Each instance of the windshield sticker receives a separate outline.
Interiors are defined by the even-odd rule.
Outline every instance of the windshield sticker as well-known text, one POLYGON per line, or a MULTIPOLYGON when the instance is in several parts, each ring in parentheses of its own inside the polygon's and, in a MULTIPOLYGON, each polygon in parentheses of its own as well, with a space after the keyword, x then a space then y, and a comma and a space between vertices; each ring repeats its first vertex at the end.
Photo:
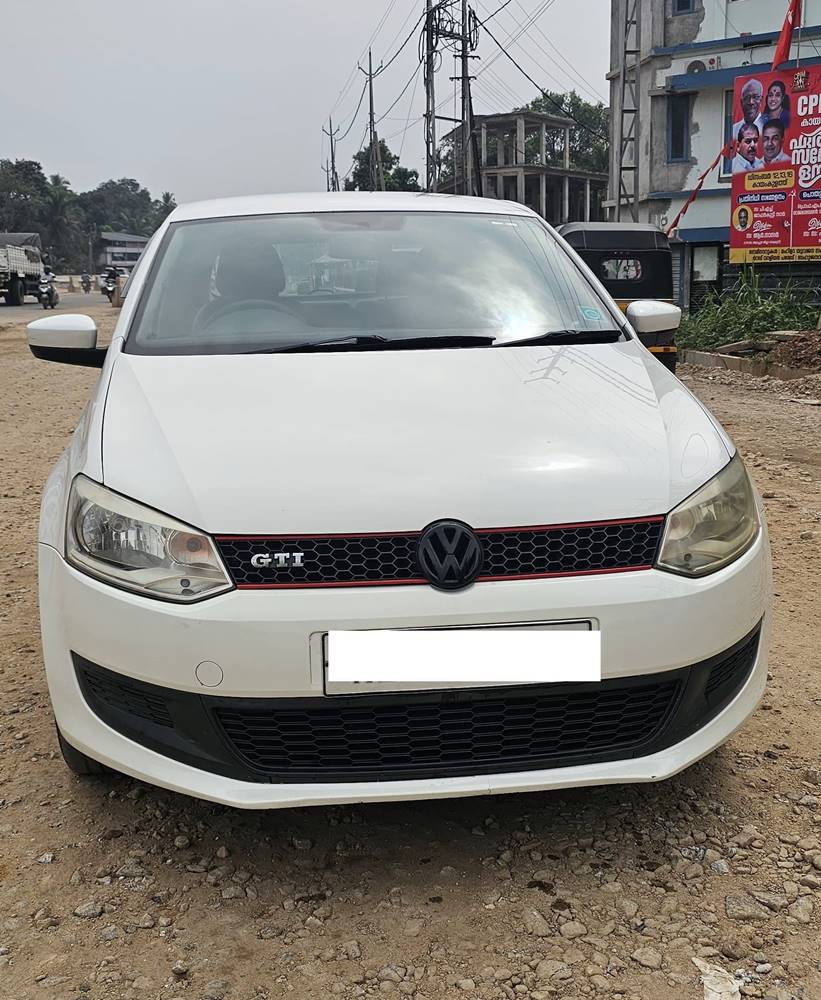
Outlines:
POLYGON ((584 319, 590 322, 603 322, 603 316, 600 310, 594 307, 579 307, 584 319))

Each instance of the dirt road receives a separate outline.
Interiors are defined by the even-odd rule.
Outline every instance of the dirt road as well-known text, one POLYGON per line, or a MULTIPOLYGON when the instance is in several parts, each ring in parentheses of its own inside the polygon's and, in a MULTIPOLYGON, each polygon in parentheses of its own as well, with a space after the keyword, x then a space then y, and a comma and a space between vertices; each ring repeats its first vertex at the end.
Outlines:
MULTIPOLYGON (((769 695, 747 727, 715 755, 666 784, 421 803, 244 814, 179 797, 126 779, 74 780, 59 759, 42 668, 37 619, 35 541, 39 492, 51 463, 67 442, 96 373, 36 361, 27 353, 21 324, 4 326, 0 309, 0 945, 1 1000, 137 1000, 172 997, 238 1000, 394 994, 424 998, 574 998, 600 996, 639 1000, 701 1000, 706 996, 695 961, 738 976, 713 996, 821 999, 821 406, 684 373, 739 444, 767 501, 777 576, 776 624, 769 695)), ((111 309, 94 310, 110 325, 111 309)))

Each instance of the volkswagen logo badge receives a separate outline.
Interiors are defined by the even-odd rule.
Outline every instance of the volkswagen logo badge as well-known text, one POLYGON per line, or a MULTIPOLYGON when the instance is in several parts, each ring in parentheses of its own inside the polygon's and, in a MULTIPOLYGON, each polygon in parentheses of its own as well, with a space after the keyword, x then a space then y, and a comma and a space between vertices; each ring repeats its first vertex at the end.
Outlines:
POLYGON ((483 550, 480 542, 473 530, 466 524, 453 520, 441 520, 431 524, 422 532, 417 549, 417 560, 420 570, 434 588, 447 591, 463 589, 473 583, 481 572, 483 561, 483 550))

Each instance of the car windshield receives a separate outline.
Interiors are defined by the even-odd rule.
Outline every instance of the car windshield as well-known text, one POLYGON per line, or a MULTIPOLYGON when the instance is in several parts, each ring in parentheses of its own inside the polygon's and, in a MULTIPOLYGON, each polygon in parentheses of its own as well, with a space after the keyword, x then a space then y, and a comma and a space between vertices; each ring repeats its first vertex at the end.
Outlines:
POLYGON ((595 333, 614 330, 614 317, 561 246, 537 220, 515 215, 407 212, 343 212, 232 218, 171 224, 159 250, 124 350, 141 354, 230 354, 349 341, 380 340, 383 348, 404 339, 460 338, 459 346, 519 341, 561 332, 595 338, 595 333))

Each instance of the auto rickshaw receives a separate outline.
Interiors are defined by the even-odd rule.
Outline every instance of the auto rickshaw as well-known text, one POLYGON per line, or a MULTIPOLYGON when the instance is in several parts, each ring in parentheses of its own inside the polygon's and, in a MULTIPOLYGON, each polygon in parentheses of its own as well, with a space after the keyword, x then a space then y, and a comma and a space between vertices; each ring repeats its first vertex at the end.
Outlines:
MULTIPOLYGON (((636 300, 652 300, 673 303, 673 279, 672 256, 667 236, 658 228, 648 224, 626 223, 568 223, 558 228, 558 232, 586 263, 624 311, 636 300)), ((650 334, 640 334, 640 339, 651 352, 672 371, 676 369, 677 353, 674 328, 650 334)))

